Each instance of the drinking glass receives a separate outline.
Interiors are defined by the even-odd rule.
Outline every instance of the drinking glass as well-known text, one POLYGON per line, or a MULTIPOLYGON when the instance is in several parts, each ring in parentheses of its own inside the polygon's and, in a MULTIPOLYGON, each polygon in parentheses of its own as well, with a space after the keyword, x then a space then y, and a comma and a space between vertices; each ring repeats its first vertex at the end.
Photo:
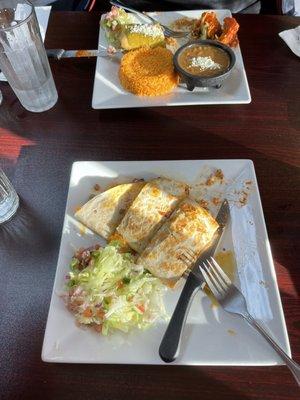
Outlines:
POLYGON ((19 205, 19 198, 15 190, 5 174, 0 167, 0 223, 5 222, 13 216, 17 210, 19 205))
POLYGON ((0 67, 13 90, 23 106, 28 110, 34 112, 40 112, 48 110, 56 103, 58 96, 46 53, 40 32, 33 5, 28 0, 0 0, 0 67))

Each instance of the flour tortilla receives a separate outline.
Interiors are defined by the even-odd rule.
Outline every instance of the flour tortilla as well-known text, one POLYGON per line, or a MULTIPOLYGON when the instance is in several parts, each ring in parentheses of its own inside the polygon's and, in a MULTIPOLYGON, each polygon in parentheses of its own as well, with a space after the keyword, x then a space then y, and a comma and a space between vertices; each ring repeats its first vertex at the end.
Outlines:
POLYGON ((188 186, 184 183, 161 177, 148 182, 143 188, 128 210, 120 225, 118 226, 117 231, 129 245, 132 248, 139 254, 144 250, 155 233, 168 218, 182 199, 188 195, 188 186))
POLYGON ((94 197, 85 204, 75 213, 75 217, 86 226, 106 239, 107 239, 115 232, 116 228, 120 223, 126 212, 145 184, 145 182, 133 182, 135 183, 122 184, 114 187, 94 197))
POLYGON ((181 202, 168 221, 160 228, 144 251, 138 259, 137 263, 142 265, 147 269, 155 276, 164 280, 178 280, 183 274, 187 268, 191 267, 193 263, 213 238, 214 234, 218 228, 218 224, 208 211, 203 208, 196 202, 188 198, 181 202))

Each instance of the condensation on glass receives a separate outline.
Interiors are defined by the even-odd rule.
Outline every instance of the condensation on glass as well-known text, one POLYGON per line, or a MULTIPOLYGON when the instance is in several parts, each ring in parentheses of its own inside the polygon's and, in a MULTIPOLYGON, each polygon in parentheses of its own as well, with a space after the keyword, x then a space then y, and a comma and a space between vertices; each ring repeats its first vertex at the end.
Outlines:
POLYGON ((23 106, 28 110, 34 112, 40 112, 48 110, 56 103, 58 96, 46 53, 40 32, 34 8, 31 3, 25 0, 0 0, 0 68, 23 106))

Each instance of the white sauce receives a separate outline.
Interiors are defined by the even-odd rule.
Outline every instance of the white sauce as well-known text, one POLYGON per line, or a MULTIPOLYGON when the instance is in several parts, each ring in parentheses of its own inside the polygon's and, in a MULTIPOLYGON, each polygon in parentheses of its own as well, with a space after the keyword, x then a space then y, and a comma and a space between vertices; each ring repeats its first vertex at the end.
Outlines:
POLYGON ((210 69, 214 70, 216 69, 220 69, 221 67, 221 65, 215 62, 210 58, 212 57, 203 57, 199 56, 197 57, 193 57, 189 66, 190 68, 193 67, 198 67, 203 70, 210 69))

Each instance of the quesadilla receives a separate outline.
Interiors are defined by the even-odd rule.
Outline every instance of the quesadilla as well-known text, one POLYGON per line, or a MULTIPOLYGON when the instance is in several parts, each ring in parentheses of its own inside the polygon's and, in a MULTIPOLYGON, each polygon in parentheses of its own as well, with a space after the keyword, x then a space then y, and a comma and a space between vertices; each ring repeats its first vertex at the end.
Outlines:
POLYGON ((139 253, 143 251, 155 233, 168 218, 182 199, 188 195, 188 185, 166 178, 157 178, 147 183, 133 202, 117 229, 117 231, 129 245, 132 248, 139 253))
POLYGON ((133 182, 135 183, 123 184, 116 186, 94 197, 81 207, 75 214, 76 218, 85 225, 106 239, 107 239, 114 233, 116 228, 120 223, 126 212, 145 184, 145 182, 133 182))
POLYGON ((170 218, 159 230, 138 259, 137 263, 142 265, 147 269, 155 276, 165 280, 178 280, 183 274, 186 269, 192 266, 192 264, 212 239, 214 234, 218 228, 218 224, 208 211, 207 211, 194 201, 190 199, 185 199, 179 205, 170 218))

